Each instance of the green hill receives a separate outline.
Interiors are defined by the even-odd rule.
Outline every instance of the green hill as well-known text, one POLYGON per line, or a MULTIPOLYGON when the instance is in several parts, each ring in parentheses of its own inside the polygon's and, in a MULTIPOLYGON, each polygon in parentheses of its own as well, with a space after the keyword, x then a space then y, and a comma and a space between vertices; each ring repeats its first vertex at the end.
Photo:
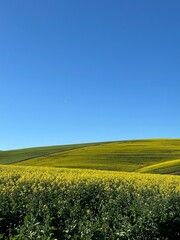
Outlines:
POLYGON ((69 168, 98 169, 109 170, 126 171, 130 172, 132 171, 160 173, 168 173, 180 171, 180 162, 175 160, 180 159, 180 139, 152 139, 150 140, 136 140, 130 141, 108 142, 101 143, 81 144, 58 146, 34 148, 6 151, 0 152, 0 164, 10 164, 32 166, 64 167, 69 168))
MULTIPOLYGON (((53 146, 41 147, 31 148, 21 149, 6 151, 0 151, 0 164, 11 164, 17 162, 23 161, 36 158, 42 156, 47 156, 54 153, 61 152, 74 149, 81 148, 85 146, 87 146, 87 144, 75 144, 71 145, 67 145, 53 146)), ((91 145, 90 143, 89 145, 91 145)))
POLYGON ((154 164, 146 167, 140 168, 138 172, 145 173, 163 173, 167 172, 172 173, 180 174, 180 159, 176 159, 178 160, 173 160, 167 161, 160 163, 154 164))

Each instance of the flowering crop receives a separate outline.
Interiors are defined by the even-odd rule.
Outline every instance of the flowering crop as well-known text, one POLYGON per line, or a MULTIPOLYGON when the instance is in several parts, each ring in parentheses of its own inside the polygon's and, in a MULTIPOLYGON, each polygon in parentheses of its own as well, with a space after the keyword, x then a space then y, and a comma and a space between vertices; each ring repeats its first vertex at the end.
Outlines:
POLYGON ((0 239, 45 239, 81 239, 85 240, 96 239, 138 239, 142 240, 151 239, 180 239, 180 178, 177 176, 157 175, 136 173, 129 173, 93 170, 67 169, 10 166, 0 165, 0 239))

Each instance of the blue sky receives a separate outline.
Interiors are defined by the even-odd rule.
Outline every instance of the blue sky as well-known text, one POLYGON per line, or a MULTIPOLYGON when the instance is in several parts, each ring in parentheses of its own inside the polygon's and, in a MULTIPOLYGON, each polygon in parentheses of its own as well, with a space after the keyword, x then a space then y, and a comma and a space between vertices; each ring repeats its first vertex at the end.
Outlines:
POLYGON ((87 142, 108 141, 127 139, 156 138, 176 138, 180 137, 180 9, 180 0, 111 0, 75 0, 52 0, 33 0, 29 1, 19 0, 0 1, 0 149, 11 149, 35 146, 52 145, 87 142))

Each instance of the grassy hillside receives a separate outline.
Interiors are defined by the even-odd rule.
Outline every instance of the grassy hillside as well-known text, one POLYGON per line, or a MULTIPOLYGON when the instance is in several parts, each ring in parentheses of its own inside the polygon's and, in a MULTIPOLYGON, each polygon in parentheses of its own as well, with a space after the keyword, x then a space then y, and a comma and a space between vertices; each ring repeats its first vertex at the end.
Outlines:
MULTIPOLYGON (((74 145, 60 146, 44 148, 28 149, 13 151, 1 152, 0 154, 1 164, 14 163, 15 165, 36 166, 61 167, 91 169, 116 170, 119 171, 142 171, 139 169, 144 169, 145 167, 173 160, 180 159, 180 139, 156 139, 154 140, 139 140, 129 141, 111 142, 90 144, 74 145), (3 158, 3 153, 5 157, 3 158)), ((165 173, 179 171, 179 162, 174 165, 171 164, 161 167, 160 173, 165 173)), ((147 171, 149 172, 156 172, 154 168, 147 171)), ((142 172, 147 170, 145 168, 142 172)))
POLYGON ((180 173, 180 159, 175 160, 167 161, 160 163, 151 165, 140 169, 138 172, 145 173, 162 173, 166 172, 173 173, 180 173))
MULTIPOLYGON (((47 156, 54 153, 61 152, 73 149, 81 148, 85 146, 87 146, 87 144, 75 144, 71 145, 66 145, 54 146, 42 147, 30 148, 14 150, 6 151, 0 151, 0 164, 11 164, 15 162, 23 161, 36 158, 40 156, 47 156)), ((94 144, 90 144, 88 145, 92 145, 94 144)))

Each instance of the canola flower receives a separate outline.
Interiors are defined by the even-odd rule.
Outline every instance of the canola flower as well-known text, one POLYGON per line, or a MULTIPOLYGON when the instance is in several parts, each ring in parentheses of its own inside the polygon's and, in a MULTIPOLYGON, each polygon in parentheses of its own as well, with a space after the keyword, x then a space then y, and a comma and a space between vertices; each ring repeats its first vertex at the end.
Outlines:
POLYGON ((179 239, 180 235, 179 227, 180 225, 180 178, 177 176, 133 173, 94 170, 90 170, 59 168, 7 166, 1 164, 0 171, 0 239, 88 239, 152 239, 179 239))

